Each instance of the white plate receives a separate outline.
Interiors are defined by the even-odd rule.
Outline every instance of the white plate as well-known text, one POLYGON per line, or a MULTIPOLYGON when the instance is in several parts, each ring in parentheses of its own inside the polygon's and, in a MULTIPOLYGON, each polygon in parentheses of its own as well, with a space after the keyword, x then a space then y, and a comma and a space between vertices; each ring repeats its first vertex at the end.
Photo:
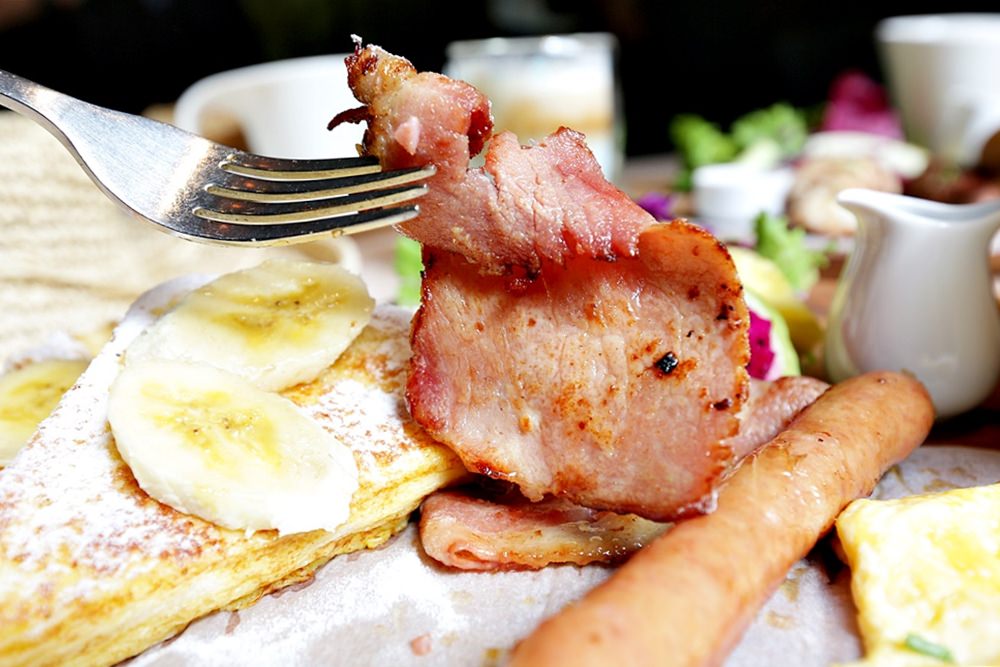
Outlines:
MULTIPOLYGON (((179 637, 149 650, 128 664, 142 666, 241 664, 254 665, 370 664, 375 665, 475 665, 500 663, 506 650, 544 619, 612 574, 613 569, 601 566, 558 566, 535 572, 474 573, 446 571, 422 554, 413 525, 381 549, 338 557, 319 570, 311 584, 267 596, 245 611, 216 613, 191 624, 179 637), (410 642, 426 637, 431 652, 418 656, 410 642)), ((828 546, 820 546, 812 556, 797 563, 782 586, 765 605, 727 662, 726 667, 825 667, 833 662, 856 659, 860 654, 847 568, 841 568, 831 582, 822 561, 831 554, 828 546)), ((922 448, 888 474, 876 490, 877 497, 895 497, 932 490, 1000 481, 1000 451, 955 447, 933 446, 922 448)))

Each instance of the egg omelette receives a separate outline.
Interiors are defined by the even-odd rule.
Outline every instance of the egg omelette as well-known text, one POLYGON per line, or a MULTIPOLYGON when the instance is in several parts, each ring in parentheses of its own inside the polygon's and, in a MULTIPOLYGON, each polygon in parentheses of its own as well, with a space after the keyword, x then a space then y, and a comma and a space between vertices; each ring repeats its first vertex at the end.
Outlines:
POLYGON ((856 666, 907 666, 953 664, 982 666, 1000 664, 1000 483, 887 500, 857 500, 836 519, 837 532, 851 568, 851 591, 858 609, 858 621, 867 654, 856 666))

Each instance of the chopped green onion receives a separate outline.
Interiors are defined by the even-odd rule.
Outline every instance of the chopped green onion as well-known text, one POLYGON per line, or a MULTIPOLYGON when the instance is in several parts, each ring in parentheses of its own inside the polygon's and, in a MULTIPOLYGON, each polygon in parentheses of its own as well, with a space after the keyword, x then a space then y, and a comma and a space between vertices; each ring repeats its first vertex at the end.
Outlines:
POLYGON ((944 662, 954 664, 955 660, 950 651, 945 647, 930 641, 914 633, 911 633, 906 636, 904 643, 905 647, 912 651, 931 657, 935 658, 944 662))

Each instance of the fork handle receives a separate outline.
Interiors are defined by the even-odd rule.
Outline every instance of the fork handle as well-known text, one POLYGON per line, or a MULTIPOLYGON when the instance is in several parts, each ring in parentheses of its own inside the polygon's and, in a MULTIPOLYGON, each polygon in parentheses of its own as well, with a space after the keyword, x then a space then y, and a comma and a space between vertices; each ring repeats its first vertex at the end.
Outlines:
POLYGON ((93 106, 87 103, 56 91, 4 70, 0 69, 0 104, 37 122, 72 151, 72 142, 57 125, 58 119, 70 105, 93 106))

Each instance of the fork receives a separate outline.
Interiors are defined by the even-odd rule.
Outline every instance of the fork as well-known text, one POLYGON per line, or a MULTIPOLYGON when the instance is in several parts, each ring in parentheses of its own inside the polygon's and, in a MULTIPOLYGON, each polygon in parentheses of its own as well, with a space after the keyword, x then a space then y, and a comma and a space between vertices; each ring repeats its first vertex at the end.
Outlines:
POLYGON ((60 140, 102 191, 131 214, 155 224, 176 235, 191 240, 216 244, 265 246, 295 243, 330 234, 337 236, 395 224, 413 218, 418 212, 416 205, 401 205, 424 194, 428 186, 416 183, 435 173, 433 167, 382 172, 376 157, 312 160, 275 158, 256 155, 230 148, 155 120, 103 108, 63 94, 0 69, 0 104, 33 119, 60 140))

